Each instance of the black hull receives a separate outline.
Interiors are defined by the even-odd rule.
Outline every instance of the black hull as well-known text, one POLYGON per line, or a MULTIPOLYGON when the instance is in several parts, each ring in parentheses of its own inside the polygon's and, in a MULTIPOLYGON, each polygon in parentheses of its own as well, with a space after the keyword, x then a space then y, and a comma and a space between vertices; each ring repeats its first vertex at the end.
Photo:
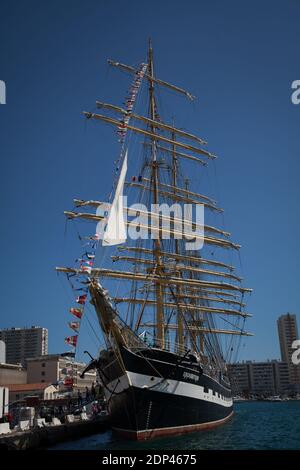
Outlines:
POLYGON ((113 429, 127 438, 142 440, 159 436, 181 434, 209 428, 219 425, 227 421, 233 413, 232 406, 231 392, 228 385, 210 377, 204 373, 198 364, 189 360, 184 360, 179 356, 159 350, 145 350, 146 359, 124 348, 120 351, 124 365, 120 366, 113 353, 101 358, 99 372, 104 384, 113 429))

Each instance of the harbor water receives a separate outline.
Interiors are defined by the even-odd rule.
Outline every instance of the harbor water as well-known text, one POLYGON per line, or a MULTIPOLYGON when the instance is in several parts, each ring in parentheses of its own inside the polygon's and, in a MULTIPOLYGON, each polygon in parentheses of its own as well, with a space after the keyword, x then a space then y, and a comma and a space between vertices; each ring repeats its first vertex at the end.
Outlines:
POLYGON ((235 404, 235 414, 230 422, 214 430, 189 434, 183 436, 159 439, 139 443, 125 440, 116 436, 110 431, 78 440, 63 443, 50 448, 57 450, 61 449, 72 450, 124 450, 137 449, 170 450, 228 450, 257 449, 264 450, 287 449, 300 449, 300 401, 264 402, 249 401, 235 404))

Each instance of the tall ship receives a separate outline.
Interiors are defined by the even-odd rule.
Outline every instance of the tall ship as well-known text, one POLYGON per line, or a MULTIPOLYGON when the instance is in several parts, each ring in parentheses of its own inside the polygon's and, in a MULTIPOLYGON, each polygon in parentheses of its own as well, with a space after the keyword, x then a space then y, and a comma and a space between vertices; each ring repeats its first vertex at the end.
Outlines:
MULTIPOLYGON (((83 112, 87 120, 106 124, 114 129, 113 138, 119 142, 110 195, 96 200, 74 199, 75 210, 64 212, 68 220, 92 222, 95 228, 92 233, 79 236, 85 251, 73 267, 57 267, 57 272, 65 274, 76 294, 76 305, 69 311, 78 318, 69 325, 78 333, 85 308, 94 308, 104 342, 97 357, 92 359, 86 370, 97 369, 106 397, 113 430, 126 438, 142 440, 209 429, 227 422, 233 414, 233 401, 226 365, 237 353, 242 337, 251 335, 245 328, 245 320, 251 315, 245 312, 244 296, 252 290, 243 286, 242 280, 231 261, 240 248, 222 226, 222 210, 214 199, 203 190, 207 185, 205 172, 216 156, 207 149, 207 142, 202 138, 176 125, 176 117, 163 118, 160 109, 163 91, 167 90, 169 100, 175 93, 192 102, 193 96, 182 88, 160 79, 155 73, 152 45, 150 41, 146 61, 134 67, 109 59, 109 65, 127 74, 131 83, 124 103, 120 105, 97 101, 97 112, 83 112)), ((71 346, 76 347, 77 338, 76 334, 65 339, 71 346)))

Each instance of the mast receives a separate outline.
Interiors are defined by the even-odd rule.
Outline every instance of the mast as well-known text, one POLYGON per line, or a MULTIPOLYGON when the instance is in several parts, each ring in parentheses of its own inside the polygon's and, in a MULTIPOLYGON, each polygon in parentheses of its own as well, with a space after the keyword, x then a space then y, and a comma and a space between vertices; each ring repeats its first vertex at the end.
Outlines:
MULTIPOLYGON (((183 351, 184 345, 184 336, 182 312, 181 307, 178 306, 177 313, 177 336, 178 352, 183 351)), ((174 188, 174 193, 176 196, 177 180, 177 163, 176 147, 173 143, 172 150, 173 150, 172 157, 172 174, 173 178, 172 180, 172 184, 174 188)), ((180 253, 179 244, 179 240, 175 237, 175 252, 177 255, 180 253)), ((181 288, 178 284, 176 287, 176 297, 180 296, 181 292, 181 288)), ((176 137, 174 130, 172 133, 172 140, 175 141, 176 137)), ((181 273, 179 271, 178 276, 181 276, 181 273)), ((174 121, 173 124, 174 127, 174 121)))
MULTIPOLYGON (((163 295, 163 291, 162 284, 158 282, 156 285, 156 322, 157 328, 156 333, 156 337, 159 347, 164 348, 165 339, 164 330, 164 318, 163 295)), ((150 117, 154 122, 155 118, 154 82, 153 51, 151 41, 149 38, 148 68, 149 70, 149 87, 150 109, 150 117)), ((156 150, 156 142, 155 138, 152 138, 152 166, 153 194, 154 204, 158 204, 158 168, 156 150)), ((156 263, 156 272, 159 277, 162 272, 162 265, 160 252, 161 250, 161 242, 159 237, 154 240, 154 256, 156 263)), ((152 134, 156 134, 156 129, 154 125, 150 124, 152 134)))

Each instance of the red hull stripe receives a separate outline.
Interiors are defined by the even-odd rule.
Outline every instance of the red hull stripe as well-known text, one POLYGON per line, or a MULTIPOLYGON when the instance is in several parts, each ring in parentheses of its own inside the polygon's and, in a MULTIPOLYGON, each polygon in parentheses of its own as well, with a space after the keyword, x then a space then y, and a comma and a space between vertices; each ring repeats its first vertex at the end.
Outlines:
POLYGON ((220 420, 204 423, 192 425, 188 425, 175 427, 162 428, 145 430, 139 431, 128 430, 114 427, 112 428, 116 433, 125 438, 138 441, 146 440, 158 437, 176 435, 180 435, 188 433, 193 432, 211 429, 218 426, 223 424, 229 420, 233 415, 233 410, 228 416, 220 420))

